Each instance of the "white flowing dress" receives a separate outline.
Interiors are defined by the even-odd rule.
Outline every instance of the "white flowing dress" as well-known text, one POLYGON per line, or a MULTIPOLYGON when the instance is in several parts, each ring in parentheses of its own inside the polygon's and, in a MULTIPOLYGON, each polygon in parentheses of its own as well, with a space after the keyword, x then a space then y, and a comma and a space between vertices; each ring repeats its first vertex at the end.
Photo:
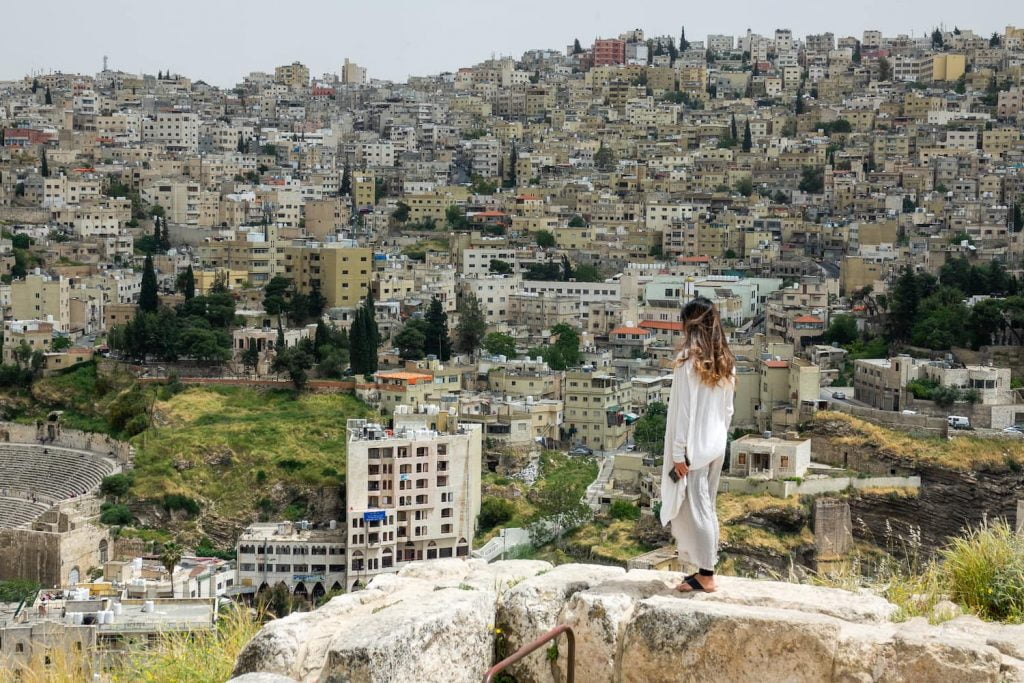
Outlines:
POLYGON ((735 377, 712 387, 702 382, 693 367, 693 359, 688 359, 675 369, 667 416, 662 483, 661 487, 662 501, 660 516, 663 525, 672 524, 672 533, 676 540, 680 562, 688 562, 702 569, 714 569, 717 563, 719 532, 715 503, 720 474, 724 460, 728 431, 734 410, 735 377), (690 467, 688 475, 676 483, 668 475, 675 463, 684 462, 689 453, 690 467))

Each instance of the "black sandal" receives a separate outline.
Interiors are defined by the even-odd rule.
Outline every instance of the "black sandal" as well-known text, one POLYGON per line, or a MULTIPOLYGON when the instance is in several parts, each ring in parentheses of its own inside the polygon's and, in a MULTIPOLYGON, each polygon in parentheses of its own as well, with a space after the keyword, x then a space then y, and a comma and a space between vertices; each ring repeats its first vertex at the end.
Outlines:
POLYGON ((707 592, 697 579, 695 574, 686 577, 681 585, 685 585, 689 586, 691 590, 687 591, 681 590, 679 586, 675 589, 681 593, 696 592, 707 592))

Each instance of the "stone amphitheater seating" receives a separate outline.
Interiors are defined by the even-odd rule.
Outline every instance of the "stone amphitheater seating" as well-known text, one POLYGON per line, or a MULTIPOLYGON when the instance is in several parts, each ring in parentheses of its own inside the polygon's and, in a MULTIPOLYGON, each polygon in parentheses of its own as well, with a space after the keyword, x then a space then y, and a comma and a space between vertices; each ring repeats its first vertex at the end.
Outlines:
POLYGON ((48 509, 48 505, 44 503, 34 503, 25 499, 0 497, 0 528, 15 528, 26 526, 32 522, 48 509))
MULTIPOLYGON (((115 463, 96 453, 49 446, 26 444, 0 443, 0 470, 3 474, 0 484, 0 495, 5 487, 11 491, 30 492, 40 500, 59 501, 91 492, 97 488, 104 477, 116 470, 115 463)), ((0 527, 4 526, 2 508, 0 508, 0 527)), ((19 494, 9 494, 15 498, 19 494)))

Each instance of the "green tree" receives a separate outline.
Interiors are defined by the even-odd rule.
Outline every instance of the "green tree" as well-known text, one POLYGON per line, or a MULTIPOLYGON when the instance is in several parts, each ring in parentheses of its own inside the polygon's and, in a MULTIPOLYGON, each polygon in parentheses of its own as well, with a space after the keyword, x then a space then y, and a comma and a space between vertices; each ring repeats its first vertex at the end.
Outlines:
POLYGON ((529 355, 535 357, 540 355, 553 370, 565 370, 569 368, 579 366, 582 360, 582 355, 579 348, 579 336, 578 331, 562 322, 551 329, 552 336, 556 337, 555 342, 544 347, 537 347, 530 350, 529 355))
POLYGON ((410 213, 410 209, 409 205, 400 201, 396 205, 395 209, 392 213, 392 217, 399 223, 404 223, 409 220, 410 213))
POLYGON ((451 344, 448 325, 448 317, 439 298, 434 296, 431 301, 425 316, 427 325, 424 349, 427 354, 436 356, 440 361, 448 361, 451 356, 451 344))
POLYGON ((889 328, 888 332, 890 341, 904 341, 909 339, 924 292, 923 281, 908 264, 903 270, 897 280, 890 296, 890 314, 888 318, 889 328))
POLYGON ((993 32, 989 40, 989 44, 991 48, 996 48, 1001 46, 1001 38, 999 34, 995 32, 993 32))
POLYGON ((351 176, 349 167, 347 165, 343 167, 342 176, 339 187, 339 195, 344 196, 350 196, 352 192, 351 176))
POLYGON ((575 214, 569 219, 568 223, 568 227, 573 228, 583 228, 588 226, 588 224, 580 214, 575 214))
POLYGON ((931 42, 933 49, 943 49, 944 41, 942 32, 939 28, 935 28, 931 35, 931 42))
POLYGON ((575 267, 572 271, 572 278, 579 282, 599 282, 603 280, 600 272, 596 266, 589 264, 582 264, 575 267))
POLYGON ((263 303, 264 311, 269 315, 281 315, 287 311, 289 303, 289 298, 288 296, 291 285, 291 281, 280 275, 276 275, 264 286, 264 296, 263 303))
POLYGON ((424 358, 426 341, 429 330, 427 323, 421 319, 410 319, 394 339, 394 343, 398 347, 400 358, 407 360, 418 360, 424 358))
POLYGON ((510 359, 516 357, 516 345, 515 340, 512 336, 502 333, 494 332, 487 334, 483 341, 483 346, 489 355, 502 355, 510 359))
POLYGON ((546 249, 555 247, 556 243, 555 237, 549 230, 539 230, 534 233, 534 238, 537 245, 542 248, 546 249))
POLYGON ((247 373, 254 373, 259 364, 260 357, 260 353, 255 343, 255 340, 250 340, 249 344, 243 351, 241 355, 241 361, 247 373))
POLYGON ((646 413, 634 425, 634 440, 639 448, 657 457, 661 457, 664 450, 664 437, 666 429, 667 415, 667 404, 660 402, 655 402, 648 405, 646 413))
POLYGON ((582 47, 578 38, 574 39, 573 50, 574 55, 582 54, 584 51, 582 47))
POLYGON ((681 52, 685 52, 690 49, 690 44, 685 35, 685 25, 681 30, 679 45, 679 49, 681 52))
POLYGON ((879 77, 879 81, 884 82, 889 81, 891 77, 891 65, 887 58, 883 57, 878 59, 879 77))
POLYGON ((50 177, 50 172, 46 150, 47 149, 43 148, 41 154, 41 159, 40 174, 44 177, 50 177))
POLYGON ((1022 212, 1020 204, 1021 198, 1019 198, 1012 208, 1011 217, 1011 225, 1014 233, 1019 232, 1024 228, 1024 216, 1022 216, 1022 212))
POLYGON ((176 281, 176 290, 183 295, 186 301, 193 299, 196 295, 195 290, 195 277, 191 263, 178 277, 176 281))
POLYGON ((795 104, 794 111, 797 116, 803 114, 805 109, 804 96, 803 86, 801 81, 801 84, 797 91, 795 99, 795 104))
POLYGON ((292 347, 276 348, 271 368, 274 373, 286 373, 298 393, 305 388, 308 381, 308 370, 313 366, 314 360, 312 356, 299 346, 292 347))
POLYGON ((489 272, 502 275, 510 274, 514 271, 512 264, 500 259, 491 259, 489 266, 489 272))
POLYGON ((44 100, 44 104, 49 105, 53 105, 53 100, 51 91, 48 85, 45 92, 44 100))
POLYGON ((745 176, 737 181, 735 185, 736 192, 745 197, 750 197, 753 193, 753 183, 751 177, 745 176))
POLYGON ((736 121, 735 114, 732 114, 731 118, 730 127, 730 133, 729 137, 734 141, 739 139, 737 126, 736 121))
POLYGON ((742 144, 741 148, 743 152, 750 152, 752 148, 752 136, 750 124, 749 119, 748 119, 745 124, 742 144))
POLYGON ((850 315, 838 315, 833 317, 827 330, 825 331, 824 338, 826 342, 842 346, 850 343, 854 341, 859 337, 855 318, 850 315))
POLYGON ((599 145, 599 149, 594 154, 594 163, 596 168, 601 171, 606 172, 611 171, 615 166, 616 161, 614 152, 610 148, 606 147, 602 141, 599 145))
POLYGON ((509 156, 509 160, 507 178, 507 187, 514 188, 517 184, 517 170, 518 154, 516 146, 514 142, 512 142, 509 156))
POLYGON ((818 194, 822 192, 824 188, 824 169, 810 166, 805 166, 802 170, 801 175, 801 179, 798 185, 799 190, 811 194, 818 194))
POLYGON ((455 348, 462 353, 474 354, 480 346, 487 328, 486 318, 479 301, 472 293, 468 293, 462 298, 459 313, 459 321, 456 327, 456 335, 455 348))
POLYGON ((516 508, 512 502, 502 498, 488 497, 481 502, 478 518, 478 529, 482 532, 488 531, 507 522, 512 519, 516 512, 516 508))
POLYGON ((157 280, 151 254, 145 257, 138 304, 140 312, 155 312, 159 306, 159 302, 157 280))

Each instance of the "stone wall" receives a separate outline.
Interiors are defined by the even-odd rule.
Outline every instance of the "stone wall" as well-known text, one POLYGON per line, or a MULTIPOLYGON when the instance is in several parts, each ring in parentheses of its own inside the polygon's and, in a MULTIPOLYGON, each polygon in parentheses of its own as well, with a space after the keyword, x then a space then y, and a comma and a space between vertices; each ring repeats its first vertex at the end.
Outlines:
MULTIPOLYGON (((958 617, 934 627, 922 618, 894 624, 895 606, 876 596, 821 587, 721 577, 718 592, 682 595, 673 589, 683 576, 677 573, 575 564, 554 567, 539 561, 509 561, 487 564, 479 560, 445 560, 410 564, 397 574, 379 575, 362 591, 337 597, 316 611, 291 615, 267 624, 241 652, 233 674, 241 681, 357 681, 368 683, 403 680, 478 682, 491 664, 562 623, 571 627, 575 636, 575 679, 589 683, 704 681, 752 682, 779 681, 1024 681, 1024 626, 987 625, 971 617, 958 617)), ((563 636, 553 648, 544 647, 506 670, 519 682, 565 681, 569 646, 563 636)))
POLYGON ((28 425, 11 422, 0 422, 0 440, 13 443, 42 444, 87 451, 110 457, 123 466, 130 465, 134 458, 134 449, 129 443, 116 440, 104 434, 80 431, 62 426, 52 440, 35 425, 28 425))
POLYGON ((51 214, 50 210, 36 207, 24 207, 0 206, 0 222, 7 224, 45 224, 50 220, 51 214))
POLYGON ((829 409, 844 413, 893 429, 916 432, 933 436, 945 436, 948 424, 944 418, 926 415, 908 415, 901 412, 880 410, 873 408, 848 404, 840 402, 834 402, 829 409))

